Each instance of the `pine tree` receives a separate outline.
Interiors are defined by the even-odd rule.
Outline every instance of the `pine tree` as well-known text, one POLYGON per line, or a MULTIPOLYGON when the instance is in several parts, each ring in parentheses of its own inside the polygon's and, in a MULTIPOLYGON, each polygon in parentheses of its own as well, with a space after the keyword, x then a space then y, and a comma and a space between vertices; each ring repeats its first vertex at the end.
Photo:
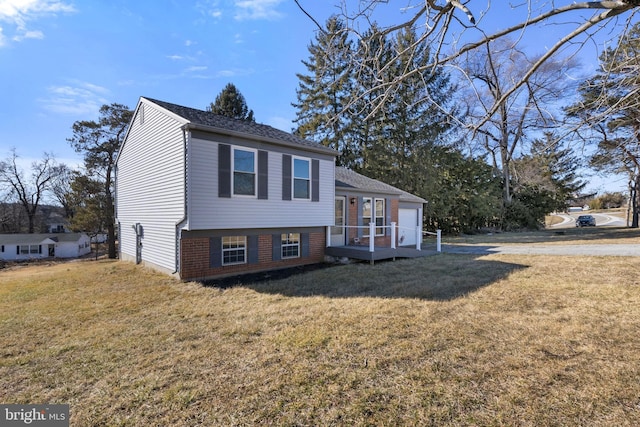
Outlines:
POLYGON ((348 134, 349 120, 344 108, 350 101, 352 78, 350 63, 352 52, 352 44, 347 38, 343 23, 337 17, 330 17, 326 24, 326 30, 318 32, 316 40, 309 45, 310 59, 303 62, 310 74, 296 74, 300 81, 297 91, 297 103, 292 104, 297 110, 295 122, 297 126, 295 133, 302 137, 315 141, 339 151, 337 165, 353 166, 360 153, 349 142, 348 134))
POLYGON ((211 103, 207 110, 216 114, 251 122, 255 122, 253 110, 248 109, 245 98, 236 87, 232 83, 228 83, 222 91, 217 96, 214 103, 211 103))

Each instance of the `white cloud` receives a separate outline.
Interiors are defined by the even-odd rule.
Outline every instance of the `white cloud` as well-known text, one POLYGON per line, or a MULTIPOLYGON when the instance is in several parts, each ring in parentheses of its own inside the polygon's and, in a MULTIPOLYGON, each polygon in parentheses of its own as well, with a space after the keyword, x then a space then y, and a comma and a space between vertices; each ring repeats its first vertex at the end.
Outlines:
POLYGON ((81 82, 73 81, 72 85, 52 86, 47 89, 49 96, 38 100, 45 110, 53 113, 78 116, 88 116, 92 117, 96 115, 102 105, 110 103, 105 97, 110 92, 106 88, 86 82, 81 82))
POLYGON ((235 0, 236 13, 234 18, 237 20, 257 20, 262 19, 271 20, 280 19, 283 15, 277 9, 278 6, 283 0, 235 0))
MULTIPOLYGON (((77 10, 71 5, 58 0, 0 0, 0 21, 7 22, 10 26, 14 27, 14 34, 11 39, 18 42, 27 39, 40 39, 44 38, 44 33, 39 30, 28 29, 27 23, 47 16, 56 15, 60 13, 72 13, 77 10)), ((0 34, 0 46, 6 45, 7 36, 0 34)))
POLYGON ((190 67, 189 67, 184 71, 189 72, 193 72, 204 71, 208 69, 208 67, 206 66, 192 66, 190 67))

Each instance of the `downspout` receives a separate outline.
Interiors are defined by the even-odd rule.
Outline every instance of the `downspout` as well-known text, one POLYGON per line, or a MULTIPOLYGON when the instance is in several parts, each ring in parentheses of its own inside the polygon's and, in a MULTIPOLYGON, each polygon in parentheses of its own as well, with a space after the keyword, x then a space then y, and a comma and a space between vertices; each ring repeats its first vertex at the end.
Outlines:
POLYGON ((187 221, 188 217, 188 199, 189 195, 188 188, 187 175, 188 167, 187 163, 189 158, 188 153, 188 142, 190 138, 188 129, 189 125, 187 124, 182 126, 183 140, 183 179, 184 187, 183 191, 184 197, 183 216, 179 221, 175 223, 175 269, 172 274, 177 274, 180 270, 180 256, 181 252, 180 247, 180 235, 181 229, 187 221))

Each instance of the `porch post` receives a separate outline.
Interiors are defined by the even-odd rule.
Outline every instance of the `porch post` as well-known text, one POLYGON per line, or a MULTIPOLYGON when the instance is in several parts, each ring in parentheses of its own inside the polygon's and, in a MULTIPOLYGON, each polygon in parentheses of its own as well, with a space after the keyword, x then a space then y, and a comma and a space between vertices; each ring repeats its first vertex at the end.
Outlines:
POLYGON ((416 248, 419 252, 421 249, 422 237, 422 230, 421 226, 417 226, 419 227, 416 227, 416 248))
POLYGON ((391 247, 392 249, 396 249, 396 224, 395 222, 391 222, 390 224, 391 228, 391 247))
POLYGON ((371 222, 370 224, 369 222, 369 252, 374 252, 375 242, 375 223, 371 222))
POLYGON ((437 244, 436 246, 437 252, 441 252, 441 230, 439 229, 436 230, 437 238, 437 244))

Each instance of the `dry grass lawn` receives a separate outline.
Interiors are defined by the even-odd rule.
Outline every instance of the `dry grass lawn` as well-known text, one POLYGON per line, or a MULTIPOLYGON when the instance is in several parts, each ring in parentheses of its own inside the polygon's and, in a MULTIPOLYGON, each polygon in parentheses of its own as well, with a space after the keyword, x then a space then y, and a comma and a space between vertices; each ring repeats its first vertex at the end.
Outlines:
POLYGON ((420 259, 331 267, 277 281, 239 285, 225 289, 180 282, 127 263, 100 261, 14 268, 0 272, 0 403, 69 403, 72 426, 355 425, 556 426, 638 426, 640 417, 640 258, 618 257, 593 258, 495 255, 480 257, 444 254, 420 259))
MULTIPOLYGON (((552 228, 538 231, 486 233, 453 237, 443 237, 443 243, 460 244, 489 244, 526 245, 552 245, 556 244, 567 245, 614 244, 640 244, 640 229, 635 229, 624 227, 586 227, 582 228, 570 227, 568 228, 554 229, 552 228)), ((435 240, 430 238, 430 243, 435 240)))

